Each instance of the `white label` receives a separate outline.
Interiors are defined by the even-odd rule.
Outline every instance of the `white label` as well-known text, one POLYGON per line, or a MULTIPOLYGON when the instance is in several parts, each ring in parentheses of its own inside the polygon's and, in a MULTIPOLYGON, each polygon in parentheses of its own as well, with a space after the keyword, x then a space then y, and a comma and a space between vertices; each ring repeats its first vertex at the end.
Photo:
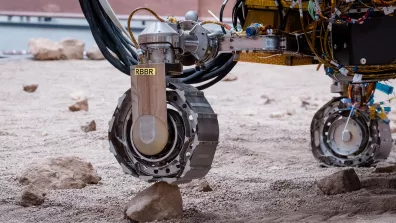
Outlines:
POLYGON ((336 7, 335 9, 335 13, 338 17, 339 15, 340 17, 341 13, 336 7))
POLYGON ((332 31, 332 24, 331 21, 328 25, 328 27, 327 27, 329 31, 332 31))
POLYGON ((388 6, 390 7, 383 7, 384 14, 386 15, 390 14, 394 12, 394 7, 392 6, 388 6))
POLYGON ((361 82, 362 80, 362 75, 360 74, 355 74, 353 78, 353 82, 361 82))
POLYGON ((339 71, 342 75, 347 76, 348 72, 348 70, 343 67, 344 68, 339 69, 339 71))

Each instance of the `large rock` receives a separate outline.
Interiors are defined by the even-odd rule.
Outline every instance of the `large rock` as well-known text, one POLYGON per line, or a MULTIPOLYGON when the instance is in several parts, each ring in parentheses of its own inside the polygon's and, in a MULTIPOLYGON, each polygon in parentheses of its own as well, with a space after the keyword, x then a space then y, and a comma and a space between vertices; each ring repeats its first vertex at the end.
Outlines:
POLYGON ((61 45, 63 49, 62 53, 61 58, 67 60, 79 60, 83 59, 84 53, 85 43, 79 40, 75 39, 68 38, 66 39, 61 40, 60 45, 61 45))
POLYGON ((105 58, 98 47, 96 46, 93 47, 88 50, 87 50, 86 54, 87 58, 89 58, 91 60, 104 60, 105 58))
POLYGON ((355 191, 361 189, 361 183, 354 169, 350 168, 352 169, 348 169, 337 172, 331 175, 316 182, 317 187, 325 194, 328 195, 333 195, 338 194, 355 191))
POLYGON ((182 199, 180 191, 178 186, 169 184, 164 182, 159 182, 140 192, 127 204, 125 211, 125 216, 134 221, 141 222, 148 222, 158 220, 163 220, 179 218, 183 217, 182 203, 182 199))
POLYGON ((83 160, 77 157, 61 157, 57 158, 50 158, 38 161, 33 163, 26 168, 19 178, 19 182, 23 185, 27 185, 31 184, 35 186, 40 188, 53 189, 79 189, 83 188, 88 184, 97 184, 101 179, 96 172, 93 167, 91 163, 83 161, 83 160))
POLYGON ((35 60, 60 60, 63 50, 62 46, 60 44, 45 38, 34 38, 29 41, 28 45, 29 49, 35 60))
POLYGON ((34 185, 31 185, 24 187, 20 195, 18 202, 18 204, 24 207, 32 206, 36 206, 40 205, 44 203, 44 198, 46 194, 44 189, 41 187, 37 187, 34 185))

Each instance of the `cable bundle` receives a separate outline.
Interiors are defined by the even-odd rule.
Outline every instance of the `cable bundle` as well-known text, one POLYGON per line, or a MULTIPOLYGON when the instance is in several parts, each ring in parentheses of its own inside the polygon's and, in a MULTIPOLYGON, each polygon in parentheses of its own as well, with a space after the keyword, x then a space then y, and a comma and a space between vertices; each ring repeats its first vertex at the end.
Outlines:
MULTIPOLYGON (((117 69, 127 75, 130 75, 130 67, 138 64, 138 57, 135 46, 114 23, 106 13, 98 0, 79 0, 82 11, 89 24, 93 36, 100 50, 106 59, 117 69)), ((225 54, 221 54, 204 65, 205 69, 203 70, 198 70, 193 68, 185 69, 181 75, 177 76, 171 76, 167 74, 167 78, 176 79, 184 83, 191 84, 198 84, 207 81, 208 82, 196 87, 200 90, 202 90, 214 85, 226 76, 233 68, 237 62, 233 60, 233 54, 229 53, 225 54)))

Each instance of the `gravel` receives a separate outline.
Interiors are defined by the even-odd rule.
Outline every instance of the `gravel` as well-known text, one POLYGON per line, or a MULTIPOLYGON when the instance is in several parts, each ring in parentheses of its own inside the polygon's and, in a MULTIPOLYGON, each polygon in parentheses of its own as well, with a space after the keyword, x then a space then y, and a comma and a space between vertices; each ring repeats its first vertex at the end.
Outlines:
MULTIPOLYGON (((309 129, 311 120, 316 110, 333 96, 330 92, 331 81, 321 70, 316 73, 314 66, 287 67, 268 65, 239 63, 231 73, 239 78, 231 82, 221 82, 205 91, 206 97, 218 114, 221 132, 219 145, 211 171, 206 177, 213 190, 209 194, 196 191, 197 181, 181 186, 184 209, 184 218, 181 222, 370 222, 392 222, 396 216, 396 192, 394 184, 396 175, 372 173, 373 168, 356 169, 357 173, 367 187, 355 192, 331 196, 319 194, 314 182, 340 170, 342 168, 321 168, 312 156, 310 149, 309 129), (286 113, 292 109, 294 114, 271 118, 272 113, 286 113)), ((107 137, 108 123, 120 97, 131 86, 129 77, 119 72, 106 61, 72 61, 38 62, 26 59, 0 62, 0 222, 128 222, 123 216, 123 209, 134 194, 150 186, 145 182, 124 174, 115 159, 109 151, 107 137), (92 163, 102 179, 98 185, 91 185, 81 189, 48 191, 45 203, 39 207, 22 207, 17 205, 17 196, 22 188, 15 179, 29 162, 46 157, 71 156, 79 157, 92 163), (68 106, 74 103, 69 94, 79 91, 89 95, 89 111, 70 112, 68 106), (92 119, 96 121, 97 131, 85 133, 79 127, 92 119), (35 93, 23 92, 23 85, 40 84, 35 93)), ((394 162, 396 157, 394 148, 388 161, 394 162)), ((396 120, 396 113, 391 113, 390 120, 396 120)))

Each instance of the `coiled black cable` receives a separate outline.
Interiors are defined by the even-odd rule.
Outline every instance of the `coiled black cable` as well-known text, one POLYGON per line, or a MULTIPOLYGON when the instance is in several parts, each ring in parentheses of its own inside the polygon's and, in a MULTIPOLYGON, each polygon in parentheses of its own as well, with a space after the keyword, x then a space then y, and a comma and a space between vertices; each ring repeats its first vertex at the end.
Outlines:
POLYGON ((129 75, 129 68, 128 68, 110 53, 107 47, 109 44, 108 40, 101 39, 104 38, 101 34, 102 33, 96 21, 95 20, 94 11, 89 0, 80 0, 80 5, 85 16, 90 26, 93 37, 99 48, 104 57, 116 68, 122 72, 128 75, 129 75), (106 40, 107 44, 105 42, 106 40))

